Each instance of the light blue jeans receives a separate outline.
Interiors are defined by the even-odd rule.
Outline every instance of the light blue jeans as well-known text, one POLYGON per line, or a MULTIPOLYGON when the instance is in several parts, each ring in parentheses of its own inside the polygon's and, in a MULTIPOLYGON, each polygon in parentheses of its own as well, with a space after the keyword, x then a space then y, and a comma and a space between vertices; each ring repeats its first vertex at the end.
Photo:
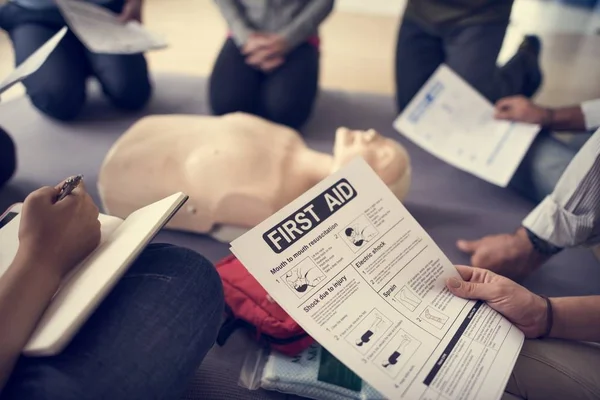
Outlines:
POLYGON ((547 195, 551 193, 565 170, 575 155, 592 134, 584 133, 573 134, 568 142, 559 139, 547 131, 542 131, 535 140, 515 174, 509 185, 513 189, 525 197, 537 203, 543 200, 547 195))

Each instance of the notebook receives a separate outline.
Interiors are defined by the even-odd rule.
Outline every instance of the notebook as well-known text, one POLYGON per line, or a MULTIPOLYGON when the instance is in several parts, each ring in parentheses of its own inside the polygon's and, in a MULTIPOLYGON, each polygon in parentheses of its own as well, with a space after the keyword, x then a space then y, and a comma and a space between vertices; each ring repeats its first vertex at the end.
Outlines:
MULTIPOLYGON (((146 246, 173 216, 187 200, 188 196, 182 193, 176 193, 164 199, 133 212, 124 220, 111 216, 100 214, 99 219, 101 223, 102 236, 99 246, 78 266, 64 280, 41 319, 24 350, 24 355, 35 356, 48 356, 60 353, 99 304, 146 246)), ((0 276, 2 276, 15 257, 19 243, 18 234, 20 219, 20 213, 0 229, 0 276)))

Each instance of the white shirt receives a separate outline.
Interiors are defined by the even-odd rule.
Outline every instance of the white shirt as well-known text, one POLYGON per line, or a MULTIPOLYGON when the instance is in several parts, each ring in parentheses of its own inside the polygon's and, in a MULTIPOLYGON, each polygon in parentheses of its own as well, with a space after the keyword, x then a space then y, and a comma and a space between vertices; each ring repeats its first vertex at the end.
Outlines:
MULTIPOLYGON (((600 242, 600 129, 598 129, 580 150, 570 163, 558 182, 552 194, 546 197, 523 221, 523 226, 542 239, 558 247, 590 246, 600 242)), ((600 126, 600 100, 595 100, 582 107, 588 126, 600 126)))
POLYGON ((600 127, 600 99, 596 99, 594 100, 586 101, 581 104, 581 108, 584 118, 587 130, 591 130, 600 127))

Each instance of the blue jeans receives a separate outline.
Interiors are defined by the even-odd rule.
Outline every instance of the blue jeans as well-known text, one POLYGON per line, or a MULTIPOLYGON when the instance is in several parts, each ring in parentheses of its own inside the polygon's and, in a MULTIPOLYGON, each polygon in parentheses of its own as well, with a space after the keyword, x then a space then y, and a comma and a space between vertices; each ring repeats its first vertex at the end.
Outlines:
POLYGON ((541 201, 552 192, 558 181, 571 161, 585 142, 592 135, 585 133, 576 134, 571 142, 567 143, 556 138, 546 131, 542 131, 538 136, 527 153, 512 179, 509 186, 525 197, 537 203, 541 201))
MULTIPOLYGON (((11 137, 0 127, 0 188, 11 178, 14 173, 16 169, 16 150, 15 145, 11 137)), ((0 211, 1 214, 4 211, 0 211)))
POLYGON ((492 102, 506 96, 525 93, 529 80, 530 64, 522 57, 514 57, 502 67, 497 66, 496 61, 504 39, 508 22, 501 22, 443 28, 436 32, 427 30, 411 18, 404 18, 398 33, 396 56, 396 99, 398 111, 401 112, 423 85, 441 64, 446 64, 492 102))
POLYGON ((46 358, 21 358, 0 398, 4 400, 70 399, 87 400, 180 399, 190 379, 215 341, 223 312, 224 305, 222 285, 216 270, 211 263, 193 251, 169 245, 149 245, 142 254, 61 354, 46 358))
MULTIPOLYGON (((98 80, 104 93, 114 106, 120 109, 134 111, 143 108, 151 97, 152 90, 144 54, 124 55, 96 54, 87 50, 70 30, 57 47, 38 71, 25 79, 23 83, 34 106, 43 113, 53 118, 64 121, 72 120, 80 114, 86 100, 86 80, 91 76, 98 80)), ((13 46, 17 65, 21 63, 65 25, 65 21, 57 9, 39 10, 27 9, 10 2, 0 8, 0 27, 8 32, 13 46)), ((123 6, 123 0, 116 0, 106 6, 114 12, 119 12, 123 6)))

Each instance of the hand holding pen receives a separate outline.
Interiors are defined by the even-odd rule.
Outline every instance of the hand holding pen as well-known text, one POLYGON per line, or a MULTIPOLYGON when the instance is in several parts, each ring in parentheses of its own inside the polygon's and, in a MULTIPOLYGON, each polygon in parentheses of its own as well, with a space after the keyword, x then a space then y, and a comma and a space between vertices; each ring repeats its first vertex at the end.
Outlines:
POLYGON ((71 194, 73 190, 75 190, 83 180, 83 175, 76 175, 65 180, 63 184, 57 197, 56 202, 63 200, 67 196, 71 194))
POLYGON ((70 272, 72 268, 91 253, 99 243, 101 235, 100 223, 98 219, 99 211, 93 200, 86 191, 84 182, 80 176, 75 176, 53 187, 47 186, 37 190, 30 194, 25 200, 22 207, 19 231, 19 252, 24 260, 29 260, 33 257, 47 279, 60 280, 70 272))

